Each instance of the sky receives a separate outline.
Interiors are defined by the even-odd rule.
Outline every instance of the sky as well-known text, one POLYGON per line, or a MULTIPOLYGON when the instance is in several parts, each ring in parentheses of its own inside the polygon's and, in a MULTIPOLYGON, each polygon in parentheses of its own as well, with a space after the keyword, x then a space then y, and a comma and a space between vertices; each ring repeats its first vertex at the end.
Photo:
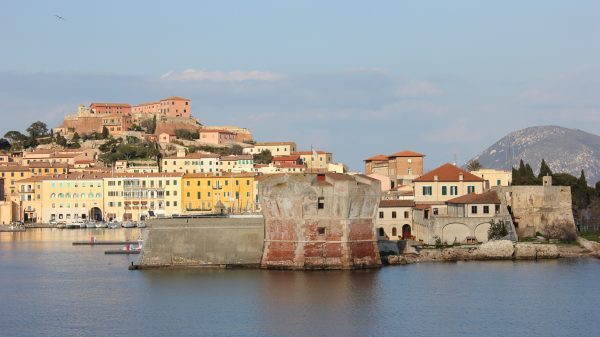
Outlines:
POLYGON ((511 131, 537 125, 558 125, 600 134, 600 2, 594 1, 357 1, 97 1, 4 1, 0 5, 0 135, 10 130, 23 130, 38 119, 53 127, 60 124, 64 115, 76 112, 77 105, 95 102, 125 102, 134 104, 176 95, 192 99, 192 114, 206 125, 234 125, 249 128, 257 141, 295 141, 300 149, 316 148, 333 152, 335 161, 345 162, 355 171, 364 170, 363 160, 377 154, 390 154, 407 149, 424 153, 426 171, 448 161, 462 164, 511 131))

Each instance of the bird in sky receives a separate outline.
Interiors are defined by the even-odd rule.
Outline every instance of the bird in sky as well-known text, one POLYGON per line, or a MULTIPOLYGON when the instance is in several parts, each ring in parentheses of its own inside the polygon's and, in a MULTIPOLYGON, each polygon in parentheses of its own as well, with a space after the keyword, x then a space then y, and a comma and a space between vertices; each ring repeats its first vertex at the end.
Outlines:
POLYGON ((67 20, 63 17, 55 14, 54 16, 59 20, 64 20, 62 21, 67 20))

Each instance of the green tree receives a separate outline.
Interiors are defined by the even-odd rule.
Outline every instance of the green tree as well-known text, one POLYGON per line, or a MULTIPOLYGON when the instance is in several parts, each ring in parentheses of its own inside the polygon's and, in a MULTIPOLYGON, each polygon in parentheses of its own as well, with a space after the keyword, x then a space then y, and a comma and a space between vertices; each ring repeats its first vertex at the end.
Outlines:
POLYGON ((27 131, 30 137, 36 139, 40 137, 43 137, 48 135, 48 128, 46 124, 40 121, 36 121, 29 126, 26 131, 27 131))
POLYGON ((107 127, 105 126, 104 125, 102 130, 101 137, 103 139, 108 139, 109 137, 109 131, 107 127))
POLYGON ((28 139, 29 138, 21 133, 21 132, 12 130, 14 131, 8 131, 4 136, 12 145, 14 149, 19 149, 23 148, 24 144, 28 139))
POLYGON ((254 163, 261 164, 270 164, 272 161, 273 156, 272 155, 270 151, 271 150, 263 150, 263 151, 257 154, 253 155, 254 163))
POLYGON ((71 141, 75 143, 80 143, 78 142, 82 139, 81 138, 77 132, 75 132, 72 137, 71 140, 71 141))
POLYGON ((59 134, 56 137, 56 144, 60 146, 65 147, 67 146, 67 139, 63 136, 59 134))
POLYGON ((546 176, 552 176, 552 172, 550 168, 547 164, 543 158, 540 166, 540 170, 538 176, 538 180, 540 181, 546 176))
POLYGON ((3 138, 0 138, 0 150, 5 151, 9 150, 11 148, 11 144, 10 143, 7 139, 3 138))
POLYGON ((600 181, 598 181, 595 185, 596 196, 600 197, 600 181))
POLYGON ((480 170, 482 167, 480 163, 477 159, 473 159, 468 162, 466 166, 467 170, 471 172, 480 170))
POLYGON ((500 240, 508 235, 508 232, 503 222, 501 221, 492 220, 490 227, 488 231, 488 240, 500 240))

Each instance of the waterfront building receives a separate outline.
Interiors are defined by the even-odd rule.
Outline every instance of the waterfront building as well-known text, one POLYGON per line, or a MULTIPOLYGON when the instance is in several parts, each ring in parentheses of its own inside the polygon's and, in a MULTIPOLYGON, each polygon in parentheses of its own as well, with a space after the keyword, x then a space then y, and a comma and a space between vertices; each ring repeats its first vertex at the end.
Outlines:
POLYGON ((512 185, 512 172, 507 170, 485 169, 478 170, 469 172, 481 178, 486 181, 486 188, 490 188, 496 186, 508 186, 512 185))
POLYGON ((378 240, 404 240, 412 238, 412 212, 415 205, 414 201, 410 200, 381 200, 379 206, 376 216, 375 228, 376 226, 378 240))
POLYGON ((320 169, 324 171, 327 171, 329 163, 333 162, 332 161, 332 153, 324 151, 311 150, 313 151, 308 151, 292 152, 292 155, 296 155, 300 157, 301 162, 306 166, 307 170, 320 169))
POLYGON ((224 130, 208 129, 201 129, 199 133, 200 137, 198 141, 205 144, 216 145, 234 144, 236 141, 236 136, 234 132, 224 130))
POLYGON ((183 173, 112 173, 104 175, 105 195, 103 206, 103 217, 106 221, 117 220, 121 221, 128 220, 140 221, 153 216, 169 216, 182 213, 181 203, 182 189, 182 181, 183 173))
POLYGON ((67 222, 79 219, 86 220, 103 220, 104 184, 103 180, 106 175, 105 173, 74 173, 72 174, 43 176, 38 178, 41 182, 41 192, 37 193, 37 181, 35 194, 41 196, 41 202, 40 204, 41 212, 37 211, 38 221, 45 223, 52 221, 67 222))
POLYGON ((186 155, 184 151, 180 151, 174 156, 166 157, 162 159, 162 172, 169 173, 179 172, 182 173, 218 173, 221 171, 220 162, 220 157, 218 154, 208 153, 191 153, 186 155))
POLYGON ((427 205, 431 210, 432 214, 441 213, 445 206, 445 202, 451 199, 464 195, 472 193, 482 193, 484 190, 484 180, 450 163, 447 163, 413 180, 414 186, 414 199, 416 204, 427 205))
POLYGON ((17 181, 16 185, 18 193, 18 198, 15 202, 14 208, 17 212, 14 217, 14 220, 22 221, 25 223, 35 223, 41 220, 42 202, 42 184, 44 177, 42 176, 36 176, 17 181))
POLYGON ((3 180, 3 188, 4 194, 1 196, 2 200, 10 200, 11 196, 15 195, 16 189, 17 188, 16 183, 19 180, 29 178, 32 176, 32 172, 28 166, 16 165, 9 164, 0 166, 0 176, 3 180))
POLYGON ((296 143, 292 142, 260 142, 248 147, 243 149, 243 154, 258 154, 266 150, 270 151, 272 156, 278 156, 289 155, 296 151, 296 143))
POLYGON ((420 153, 408 150, 404 150, 388 156, 381 154, 372 157, 365 160, 365 175, 378 174, 388 176, 391 180, 391 189, 401 185, 410 185, 413 179, 423 175, 423 159, 426 156, 420 153))
POLYGON ((235 213, 257 211, 257 200, 255 184, 255 174, 251 173, 223 173, 217 176, 213 174, 187 174, 183 176, 183 195, 182 199, 184 208, 186 213, 220 213, 222 209, 225 212, 235 213))
POLYGON ((252 155, 231 155, 229 156, 224 156, 220 157, 220 172, 233 172, 237 173, 246 172, 253 172, 254 162, 252 155))

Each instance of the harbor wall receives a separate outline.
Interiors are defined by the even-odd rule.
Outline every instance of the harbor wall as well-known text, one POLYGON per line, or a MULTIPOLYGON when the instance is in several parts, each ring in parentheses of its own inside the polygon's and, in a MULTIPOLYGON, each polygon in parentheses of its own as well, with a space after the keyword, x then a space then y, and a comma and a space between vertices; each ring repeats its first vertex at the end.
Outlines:
POLYGON ((142 269, 152 268, 187 267, 258 267, 262 256, 264 233, 264 223, 262 215, 250 216, 203 218, 179 218, 157 219, 150 220, 147 224, 147 228, 143 231, 144 246, 138 267, 142 269))

